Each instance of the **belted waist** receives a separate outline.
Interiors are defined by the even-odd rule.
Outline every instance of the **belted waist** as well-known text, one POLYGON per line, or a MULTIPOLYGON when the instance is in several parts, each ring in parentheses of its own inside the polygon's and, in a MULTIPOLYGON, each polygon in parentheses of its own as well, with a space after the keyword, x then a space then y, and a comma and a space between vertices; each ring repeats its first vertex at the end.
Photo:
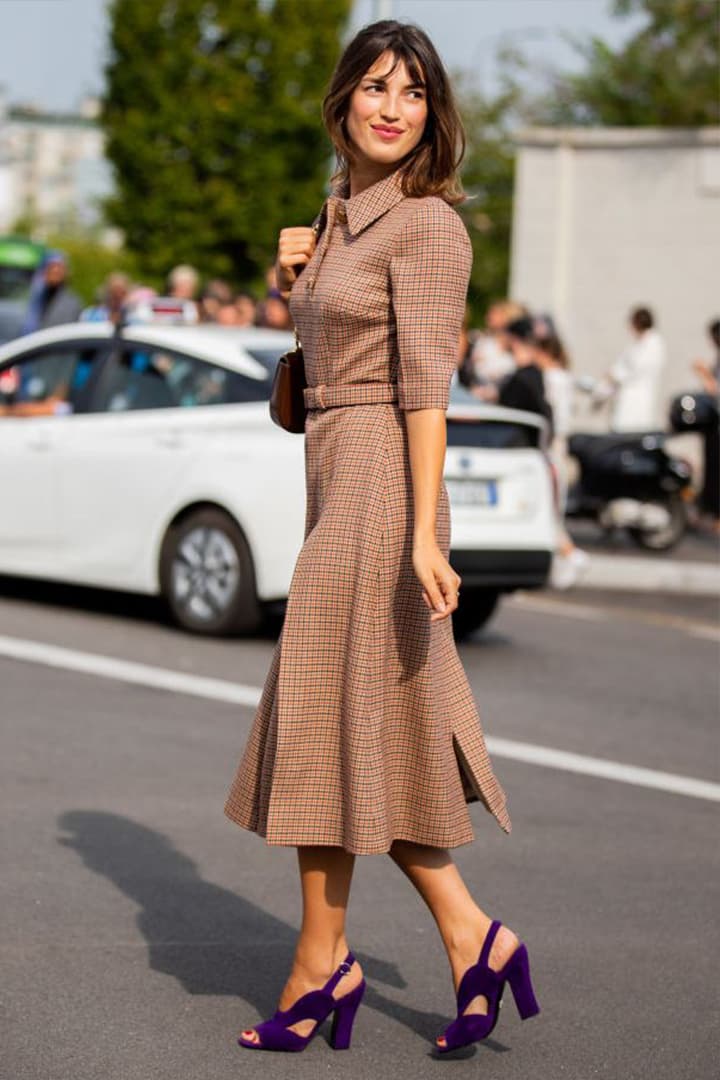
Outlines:
POLYGON ((322 384, 304 388, 303 395, 306 408, 311 409, 323 409, 336 406, 389 403, 397 401, 398 396, 397 383, 368 382, 368 383, 326 385, 322 384))

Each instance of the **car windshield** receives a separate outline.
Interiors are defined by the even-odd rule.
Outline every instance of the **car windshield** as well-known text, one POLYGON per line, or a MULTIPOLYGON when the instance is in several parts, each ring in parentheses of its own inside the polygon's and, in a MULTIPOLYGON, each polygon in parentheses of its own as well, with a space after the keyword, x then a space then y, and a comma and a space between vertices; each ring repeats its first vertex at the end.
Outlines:
POLYGON ((259 348, 253 347, 251 348, 245 347, 247 353, 254 359, 267 369, 270 374, 274 373, 278 361, 280 357, 287 350, 276 347, 272 348, 259 348))

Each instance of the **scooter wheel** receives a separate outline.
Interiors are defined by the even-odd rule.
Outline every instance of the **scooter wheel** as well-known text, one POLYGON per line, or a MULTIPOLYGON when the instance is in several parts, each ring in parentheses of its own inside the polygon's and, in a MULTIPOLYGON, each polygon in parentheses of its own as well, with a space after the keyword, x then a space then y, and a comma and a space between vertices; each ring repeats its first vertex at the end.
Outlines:
POLYGON ((660 551, 670 550, 684 537, 687 527, 687 511, 685 503, 680 495, 673 495, 666 502, 659 503, 669 514, 669 522, 661 528, 653 530, 644 530, 637 528, 628 528, 628 533, 636 544, 645 550, 660 551))

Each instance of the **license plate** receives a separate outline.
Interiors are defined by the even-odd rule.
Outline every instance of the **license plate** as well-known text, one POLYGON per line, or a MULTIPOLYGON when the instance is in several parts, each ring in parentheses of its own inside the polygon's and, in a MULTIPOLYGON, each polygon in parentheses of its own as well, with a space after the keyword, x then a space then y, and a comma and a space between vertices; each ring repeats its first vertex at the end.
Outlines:
POLYGON ((489 506, 497 506, 497 484, 495 480, 484 480, 468 478, 469 479, 456 479, 446 481, 446 485, 451 502, 456 505, 489 506))

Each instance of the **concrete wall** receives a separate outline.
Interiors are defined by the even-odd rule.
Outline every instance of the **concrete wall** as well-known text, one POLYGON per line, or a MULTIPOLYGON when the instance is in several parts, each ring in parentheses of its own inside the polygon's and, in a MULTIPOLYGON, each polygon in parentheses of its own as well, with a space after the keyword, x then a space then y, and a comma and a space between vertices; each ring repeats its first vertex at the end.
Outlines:
POLYGON ((519 134, 512 250, 511 295, 536 309, 550 311, 557 319, 577 371, 592 374, 603 373, 625 344, 627 314, 632 305, 645 304, 653 309, 669 350, 663 390, 666 397, 696 383, 688 365, 698 356, 712 356, 704 328, 712 317, 720 317, 720 129, 610 129, 531 129, 519 134))

